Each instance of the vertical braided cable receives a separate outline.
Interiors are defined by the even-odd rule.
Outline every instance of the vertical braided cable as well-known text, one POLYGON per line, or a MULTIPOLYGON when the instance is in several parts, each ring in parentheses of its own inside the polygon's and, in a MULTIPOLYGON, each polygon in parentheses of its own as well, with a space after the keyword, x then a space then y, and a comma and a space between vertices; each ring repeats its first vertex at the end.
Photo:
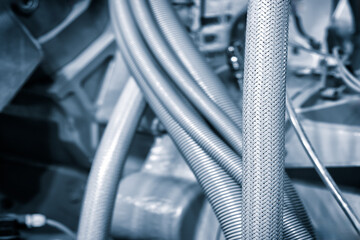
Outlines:
POLYGON ((245 67, 243 112, 244 120, 243 190, 243 233, 244 239, 283 239, 283 232, 284 177, 285 103, 285 85, 287 58, 288 23, 289 7, 289 0, 250 0, 248 7, 245 58, 245 67))

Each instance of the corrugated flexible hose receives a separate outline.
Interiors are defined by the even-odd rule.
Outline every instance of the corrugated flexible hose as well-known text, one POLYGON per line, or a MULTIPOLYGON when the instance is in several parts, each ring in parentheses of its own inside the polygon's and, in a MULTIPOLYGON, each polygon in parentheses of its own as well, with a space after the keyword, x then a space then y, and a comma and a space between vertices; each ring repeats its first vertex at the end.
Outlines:
POLYGON ((125 86, 112 114, 101 141, 93 161, 87 184, 80 218, 80 222, 78 232, 78 240, 101 239, 106 239, 108 233, 113 210, 117 188, 131 141, 134 135, 139 121, 145 106, 145 102, 142 94, 134 81, 128 81, 125 86))
POLYGON ((190 167, 193 171, 209 201, 217 215, 225 233, 231 239, 239 239, 241 235, 239 226, 241 225, 241 196, 241 189, 237 183, 199 146, 180 126, 170 115, 155 96, 151 89, 146 83, 145 77, 134 61, 129 52, 128 47, 123 39, 123 34, 120 30, 121 28, 122 16, 126 18, 129 10, 124 2, 116 1, 111 2, 111 10, 113 22, 116 28, 116 35, 118 43, 134 76, 145 95, 147 100, 156 113, 164 124, 168 131, 187 161, 190 167))
MULTIPOLYGON (((188 102, 183 107, 175 111, 176 104, 169 104, 166 98, 158 92, 156 87, 150 84, 162 84, 162 88, 167 87, 176 96, 181 94, 165 85, 163 81, 154 81, 154 77, 164 78, 163 73, 156 72, 160 67, 155 64, 144 69, 144 65, 149 65, 149 63, 140 61, 139 57, 143 57, 140 50, 134 47, 134 41, 138 41, 142 39, 139 35, 134 38, 129 37, 134 31, 138 31, 132 18, 127 1, 121 0, 119 1, 111 1, 111 15, 115 30, 117 40, 131 70, 149 103, 164 124, 194 172, 217 216, 227 239, 238 239, 242 237, 241 230, 241 207, 242 195, 240 183, 242 175, 241 168, 239 168, 239 157, 219 138, 208 130, 206 130, 207 126, 202 119, 191 106, 188 102), (225 152, 230 153, 223 155, 221 147, 217 153, 217 147, 213 144, 200 141, 202 138, 196 130, 196 126, 185 122, 182 118, 183 111, 190 113, 195 121, 204 125, 200 128, 207 131, 210 136, 218 140, 225 149, 229 149, 225 152)), ((79 233, 86 231, 86 235, 78 235, 87 237, 78 239, 106 239, 109 222, 107 216, 104 212, 95 212, 87 216, 83 215, 81 217, 88 217, 86 221, 82 219, 85 223, 80 225, 79 233), (96 224, 89 224, 96 219, 96 224)), ((309 239, 309 234, 304 229, 305 225, 298 219, 293 210, 288 211, 290 217, 284 219, 285 231, 285 236, 292 236, 294 237, 288 239, 306 239, 304 238, 296 238, 295 236, 305 236, 309 239), (304 234, 299 235, 299 231, 304 234), (297 235, 292 234, 294 231, 297 235)), ((111 212, 113 208, 110 202, 92 201, 95 210, 101 206, 111 212)), ((291 205, 289 209, 299 205, 302 208, 301 202, 297 202, 290 196, 288 201, 291 205)), ((109 186, 117 186, 119 179, 115 179, 109 186)), ((241 125, 237 119, 231 119, 239 126, 241 125)), ((153 61, 152 57, 146 56, 147 61, 153 61)), ((111 197, 110 191, 105 197, 111 197)), ((167 1, 159 1, 166 5, 167 1)), ((212 100, 218 104, 218 102, 212 98, 212 100)))
POLYGON ((250 0, 248 4, 245 53, 243 106, 244 126, 243 131, 244 137, 243 170, 243 239, 283 239, 284 178, 285 136, 285 84, 287 61, 288 22, 290 4, 288 0, 250 0))
MULTIPOLYGON (((124 41, 128 46, 129 51, 135 63, 142 72, 148 85, 152 90, 155 95, 173 118, 181 125, 187 133, 215 159, 217 159, 219 164, 236 179, 241 183, 241 159, 208 125, 205 121, 186 100, 177 89, 172 86, 171 82, 161 69, 144 43, 131 14, 131 10, 128 14, 123 10, 119 8, 119 18, 123 20, 119 24, 124 37, 124 41)), ((117 1, 125 9, 129 9, 127 1, 117 1)))
POLYGON ((216 130, 217 129, 230 146, 240 155, 242 150, 242 134, 241 130, 225 113, 214 101, 210 99, 200 86, 196 82, 184 67, 178 58, 172 50, 166 40, 161 33, 152 15, 148 3, 140 0, 134 0, 130 2, 134 16, 145 39, 157 60, 178 87, 195 107, 206 117, 216 130))
POLYGON ((204 91, 209 97, 213 101, 226 113, 228 117, 236 123, 238 127, 242 127, 242 117, 241 112, 239 109, 231 99, 228 94, 223 94, 226 92, 225 87, 220 79, 213 72, 196 47, 178 18, 169 1, 159 0, 148 0, 149 4, 159 27, 160 28, 169 44, 186 69, 196 82, 204 91))
MULTIPOLYGON (((168 46, 167 42, 162 40, 160 30, 165 35, 167 39, 173 39, 168 43, 176 50, 182 49, 189 52, 181 57, 189 60, 187 61, 192 63, 190 66, 198 66, 191 69, 199 76, 207 76, 210 70, 206 67, 199 67, 197 61, 205 62, 197 51, 193 44, 189 38, 183 27, 176 19, 176 15, 167 1, 153 1, 152 6, 155 17, 158 21, 158 25, 160 29, 157 29, 156 24, 152 23, 154 21, 147 11, 147 4, 143 2, 135 0, 130 2, 133 6, 133 10, 140 28, 142 31, 147 42, 153 51, 158 60, 173 78, 188 78, 188 75, 183 74, 186 64, 182 65, 177 61, 177 57, 168 46), (194 55, 197 56, 192 61, 187 58, 194 55), (188 53, 192 51, 196 51, 196 53, 188 53)), ((286 192, 284 222, 285 227, 284 234, 287 239, 310 239, 314 237, 313 228, 304 208, 289 178, 286 176, 285 186, 286 192)), ((218 95, 226 95, 226 91, 221 88, 210 88, 209 95, 210 93, 215 103, 221 102, 226 104, 233 114, 237 110, 238 116, 242 116, 237 108, 231 108, 232 104, 230 99, 218 97, 218 95)), ((217 77, 212 77, 214 82, 221 85, 220 80, 216 81, 217 77)), ((232 134, 239 134, 235 130, 232 134)), ((225 129, 228 125, 224 124, 225 129)), ((212 81, 208 79, 203 81, 212 81)))

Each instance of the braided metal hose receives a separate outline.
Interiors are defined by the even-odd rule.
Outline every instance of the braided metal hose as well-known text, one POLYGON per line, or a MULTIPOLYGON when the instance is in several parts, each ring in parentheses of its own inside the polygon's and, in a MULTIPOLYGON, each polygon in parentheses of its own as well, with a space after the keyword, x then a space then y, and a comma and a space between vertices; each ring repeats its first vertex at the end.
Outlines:
POLYGON ((287 51, 289 4, 289 0, 250 0, 248 6, 245 53, 243 112, 244 119, 243 124, 244 143, 243 160, 243 239, 283 239, 284 178, 285 134, 285 84, 287 60, 287 51))
MULTIPOLYGON (((234 154, 222 147, 222 151, 226 154, 221 156, 216 153, 220 143, 208 145, 196 137, 196 132, 200 129, 203 134, 209 131, 200 125, 204 124, 197 124, 193 127, 189 126, 184 119, 188 118, 195 113, 189 112, 186 107, 181 107, 183 100, 177 100, 175 104, 170 105, 170 103, 179 98, 174 90, 166 86, 169 80, 164 81, 164 77, 159 70, 160 66, 154 65, 155 61, 152 59, 152 55, 141 40, 143 39, 138 32, 137 27, 131 19, 131 11, 127 11, 128 7, 124 0, 117 3, 122 6, 118 8, 120 18, 119 23, 119 28, 123 33, 125 41, 128 46, 131 55, 136 59, 135 63, 146 78, 145 81, 149 87, 154 92, 155 98, 159 98, 160 101, 169 112, 191 137, 212 157, 223 167, 226 172, 240 184, 241 182, 241 169, 238 168, 238 163, 234 154), (182 108, 181 112, 188 112, 188 114, 181 113, 176 114, 174 110, 176 108, 182 108), (172 97, 171 99, 165 100, 163 94, 166 93, 172 97), (167 87, 165 91, 160 91, 163 87, 167 87), (230 162, 234 164, 229 165, 230 162)), ((232 229, 236 226, 239 226, 240 222, 231 221, 224 224, 225 220, 224 217, 220 216, 220 221, 223 229, 232 229)), ((291 229, 295 228, 300 229, 298 223, 292 221, 286 232, 292 233, 291 229)), ((288 215, 286 215, 284 221, 291 222, 287 219, 294 219, 293 213, 291 211, 287 211, 288 215)), ((239 207, 239 200, 232 203, 225 201, 223 207, 226 205, 230 205, 239 207)), ((220 184, 223 182, 224 178, 217 178, 220 184)), ((197 123, 198 120, 195 119, 187 122, 197 123)), ((218 141, 211 137, 214 143, 218 141)), ((216 202, 220 204, 221 200, 216 202)), ((215 210, 217 214, 219 219, 218 212, 215 210)), ((302 232, 306 232, 305 228, 302 232)), ((233 235, 228 233, 228 236, 233 235)), ((161 2, 166 3, 166 1, 162 1, 161 2)), ((145 88, 141 85, 142 89, 145 88)), ((201 171, 205 171, 203 168, 201 171)), ((290 237, 289 239, 295 239, 290 237)))
MULTIPOLYGON (((141 87, 148 101, 156 113, 160 118, 184 155, 202 187, 218 218, 227 239, 239 239, 241 235, 241 188, 239 184, 241 181, 241 168, 237 168, 236 157, 227 150, 225 155, 219 155, 214 152, 219 146, 212 144, 206 146, 202 140, 198 142, 199 138, 193 137, 197 130, 185 123, 181 116, 173 117, 176 115, 173 108, 178 108, 181 104, 169 105, 169 101, 164 101, 164 97, 155 86, 159 86, 164 87, 164 76, 159 71, 159 66, 152 64, 156 62, 150 57, 151 55, 147 49, 140 43, 142 38, 137 32, 137 28, 132 18, 127 1, 122 0, 118 1, 110 1, 111 5, 111 11, 117 39, 124 55, 137 81, 141 87), (234 163, 229 165, 229 159, 234 163), (191 127, 194 131, 190 131, 191 127), (222 166, 223 170, 218 164, 222 166)), ((176 98, 177 94, 174 90, 169 89, 164 92, 176 98)), ((291 222, 292 229, 298 224, 291 222)), ((196 125, 198 127, 204 129, 202 126, 196 125)), ((182 107, 184 111, 189 112, 182 107)))
MULTIPOLYGON (((241 113, 237 108, 232 107, 231 100, 226 98, 226 92, 220 87, 215 87, 219 81, 207 66, 189 37, 185 29, 181 24, 168 1, 164 0, 158 0, 154 1, 149 1, 155 19, 153 20, 146 11, 147 6, 146 2, 131 1, 136 19, 142 31, 147 42, 153 51, 158 60, 168 72, 169 75, 173 77, 174 81, 180 76, 184 82, 188 76, 182 72, 181 67, 186 69, 203 89, 210 98, 240 127, 238 117, 241 117, 241 113), (163 35, 166 41, 164 42, 159 35, 163 35), (155 20, 158 25, 159 29, 152 22, 155 20), (177 57, 180 60, 181 64, 176 61, 177 57), (173 48, 169 50, 168 46, 173 48)), ((284 236, 288 239, 313 239, 315 237, 311 223, 301 202, 289 178, 286 175, 285 187, 286 193, 285 210, 283 219, 284 223, 284 236)), ((232 133, 237 135, 237 130, 232 133)), ((185 93, 184 88, 181 88, 185 93)))

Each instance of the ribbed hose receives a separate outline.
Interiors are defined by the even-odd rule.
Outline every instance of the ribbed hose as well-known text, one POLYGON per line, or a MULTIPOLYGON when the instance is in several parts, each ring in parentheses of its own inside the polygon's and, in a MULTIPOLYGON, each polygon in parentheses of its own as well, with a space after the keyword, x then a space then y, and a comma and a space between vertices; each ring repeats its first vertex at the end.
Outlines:
POLYGON ((317 239, 311 222, 303 205, 303 204, 291 182, 290 178, 285 174, 284 183, 284 189, 285 193, 284 196, 284 200, 283 219, 284 239, 295 240, 306 240, 317 239))
POLYGON ((244 84, 243 107, 244 125, 243 132, 244 136, 243 167, 243 239, 283 239, 284 176, 285 136, 285 84, 287 60, 287 48, 288 30, 289 0, 250 0, 248 5, 245 52, 244 84))
MULTIPOLYGON (((121 26, 121 30, 125 32, 124 37, 130 45, 130 50, 136 60, 136 64, 138 64, 138 68, 143 71, 148 80, 153 82, 149 84, 152 91, 157 92, 155 97, 160 97, 162 104, 167 105, 168 111, 172 112, 171 116, 174 116, 174 108, 182 105, 182 98, 178 99, 172 106, 168 104, 173 100, 180 97, 176 94, 170 86, 166 86, 167 81, 164 81, 164 77, 159 70, 159 66, 154 65, 154 61, 147 49, 141 41, 141 37, 137 31, 133 21, 128 21, 131 17, 126 10, 128 8, 124 6, 121 8, 124 12, 119 15, 123 18, 120 22, 121 26), (164 92, 171 96, 171 99, 165 99, 160 95, 164 92), (166 90, 161 91, 157 88, 161 87, 166 87, 166 90), (157 86, 154 89, 153 86, 157 86)), ((237 158, 229 151, 222 155, 216 154, 218 144, 212 145, 212 146, 208 144, 209 147, 203 144, 203 141, 199 141, 198 144, 205 147, 205 149, 214 159, 218 161, 223 168, 240 183, 241 181, 241 167, 239 170, 237 158), (230 165, 226 164, 229 162, 233 164, 230 165), (229 161, 226 161, 227 157, 229 161)), ((196 124, 186 128, 188 133, 197 140, 199 139, 196 135, 197 128, 200 128, 200 133, 207 133, 207 126, 203 127, 197 123, 197 119, 188 121, 196 124)), ((181 123, 180 126, 186 126, 186 121, 184 125, 184 118, 189 117, 194 114, 190 112, 183 114, 181 111, 185 112, 188 111, 184 105, 177 117, 175 112, 176 119, 181 123)), ((292 214, 285 216, 286 220, 292 218, 292 214)), ((294 228, 295 224, 290 227, 294 228)), ((202 139, 208 138, 206 137, 202 139)))
POLYGON ((182 91, 189 100, 209 121, 220 133, 227 142, 240 154, 242 150, 242 133, 239 127, 213 102, 192 78, 169 46, 158 28, 150 11, 147 2, 140 0, 134 0, 130 2, 136 20, 145 40, 146 40, 159 63, 182 91))
POLYGON ((215 102, 238 127, 242 127, 242 118, 240 110, 230 98, 222 82, 213 72, 210 68, 188 34, 185 28, 181 23, 173 9, 170 1, 158 0, 149 0, 150 7, 159 26, 167 41, 192 77, 208 96, 211 100, 215 102))
MULTIPOLYGON (((240 216, 238 216, 238 212, 234 210, 235 215, 231 215, 232 211, 229 210, 234 209, 240 209, 239 201, 234 201, 226 194, 219 190, 223 188, 226 193, 230 193, 233 192, 234 196, 242 196, 238 193, 234 192, 235 190, 231 187, 231 191, 227 190, 226 184, 223 186, 221 186, 213 192, 211 192, 212 200, 209 201, 212 203, 216 213, 219 218, 220 222, 225 233, 231 238, 231 236, 236 236, 233 238, 238 238, 240 233, 240 224, 240 216), (214 194, 219 191, 222 194, 218 196, 214 194), (222 196, 226 197, 218 201, 216 200, 222 196), (223 203, 225 205, 220 205, 223 203), (229 216, 231 217, 224 217, 229 216)), ((117 37, 120 42, 119 37, 119 29, 126 31, 125 36, 126 39, 134 33, 130 32, 137 28, 134 27, 134 23, 128 23, 130 15, 129 16, 128 6, 124 6, 125 2, 117 2, 111 8, 113 12, 115 8, 118 13, 112 13, 112 18, 114 22, 115 28, 116 33, 117 31, 117 37), (120 8, 115 6, 120 5, 120 8), (116 18, 120 18, 117 21, 116 18)), ((131 64, 143 71, 143 76, 149 77, 148 74, 152 75, 153 73, 144 70, 143 67, 147 66, 147 65, 140 61, 137 66, 134 62, 131 64)), ((204 187, 204 189, 209 189, 209 186, 212 184, 216 185, 217 183, 210 182, 210 180, 206 180, 205 173, 198 173, 197 175, 198 179, 202 178, 204 179, 199 182, 203 185, 205 184, 200 182, 207 181, 209 183, 208 187, 204 187)), ((142 37, 136 36, 134 40, 134 38, 130 41, 131 51, 139 50, 137 45, 132 45, 135 43, 132 41, 138 41, 142 37)), ((216 172, 212 167, 206 166, 207 169, 202 169, 206 167, 203 163, 197 171, 204 171, 208 170, 212 173, 216 172)), ((190 137, 189 140, 183 140, 187 138, 179 138, 181 139, 176 141, 179 146, 189 141, 193 141, 190 137)), ((220 184, 227 183, 221 175, 217 175, 215 178, 220 184)), ((146 80, 142 80, 146 82, 141 85, 143 90, 146 88, 151 89, 147 91, 153 91, 154 89, 147 85, 146 80)), ((188 155, 187 158, 194 157, 192 158, 197 159, 196 151, 192 152, 194 153, 188 155)), ((184 152, 193 150, 190 148, 185 147, 181 150, 184 152)), ((241 182, 241 175, 235 176, 234 178, 241 182)), ((241 173, 241 169, 236 170, 236 168, 232 175, 235 173, 241 173)), ((149 70, 154 71, 158 66, 154 66, 149 70)), ((210 148, 210 155, 213 155, 212 148, 210 148)), ((157 102, 157 96, 154 95, 153 97, 157 102)), ((173 131, 169 130, 170 134, 174 135, 173 131)), ((125 51, 122 46, 122 51, 124 54, 125 51)), ((210 190, 204 190, 206 194, 210 190)), ((162 114, 155 110, 158 115, 162 114)), ((136 76, 137 80, 142 78, 136 76)), ((194 142, 197 146, 198 146, 198 143, 194 142)), ((129 53, 126 54, 129 58, 129 53)), ((130 62, 130 61, 127 57, 127 61, 130 62)), ((228 170, 233 168, 229 167, 228 170)), ((224 172, 222 169, 222 175, 224 172)), ((223 177, 228 177, 227 175, 223 177)), ((137 75, 133 73, 135 76, 137 75)), ((172 119, 170 115, 170 119, 172 119)), ((162 121, 164 121, 162 117, 162 121)), ((155 103, 151 104, 154 105, 155 103)), ((156 109, 155 107, 152 108, 156 109)))
MULTIPOLYGON (((217 160, 221 167, 225 170, 239 182, 241 182, 242 171, 241 166, 241 160, 239 156, 212 131, 201 117, 191 106, 184 97, 181 97, 179 93, 170 83, 170 81, 153 58, 147 47, 144 43, 131 14, 127 1, 115 1, 123 8, 119 8, 118 13, 120 21, 119 25, 125 41, 137 67, 146 76, 145 80, 161 103, 170 114, 191 137, 212 157, 217 160)), ((242 151, 239 148, 237 150, 242 151)))
MULTIPOLYGON (((233 106, 230 99, 221 97, 227 93, 222 91, 223 87, 213 87, 221 81, 215 77, 205 79, 201 76, 213 75, 193 44, 187 33, 174 15, 176 15, 167 1, 158 0, 154 2, 152 7, 155 16, 162 31, 169 43, 162 41, 159 31, 146 9, 147 3, 139 1, 131 1, 137 21, 148 43, 158 60, 167 70, 168 74, 172 76, 175 81, 186 81, 189 85, 191 84, 187 74, 183 72, 184 65, 192 69, 196 76, 198 76, 200 81, 206 81, 199 85, 201 86, 204 84, 208 94, 215 100, 215 103, 220 104, 227 109, 230 116, 242 116, 238 108, 233 106), (171 56, 173 52, 168 47, 168 43, 177 51, 177 56, 181 56, 181 60, 185 60, 185 64, 180 66, 176 56, 171 56), (195 59, 189 59, 191 56, 195 56, 195 59), (175 78, 186 78, 178 80, 175 78), (183 49, 186 53, 182 52, 183 49)), ((289 178, 286 176, 285 186, 287 195, 285 204, 284 223, 284 234, 287 239, 310 239, 314 238, 313 228, 304 208, 289 178)), ((232 134, 239 134, 235 130, 232 134)), ((233 117, 233 119, 240 125, 238 121, 233 117)), ((177 86, 181 86, 180 82, 177 86)), ((191 86, 195 89, 197 87, 191 86)))
POLYGON ((134 135, 139 121, 145 106, 145 102, 141 92, 134 81, 129 80, 126 84, 112 114, 96 153, 88 179, 85 195, 80 218, 80 222, 78 232, 78 240, 96 240, 107 239, 116 194, 119 181, 131 141, 134 135))
POLYGON ((146 84, 145 77, 139 70, 130 54, 122 36, 120 25, 121 20, 119 17, 120 9, 126 10, 120 1, 110 1, 111 7, 111 18, 115 28, 116 38, 123 54, 134 76, 141 87, 147 100, 152 108, 163 123, 180 150, 198 180, 215 212, 218 218, 224 232, 228 239, 239 239, 241 236, 241 189, 239 185, 201 148, 180 126, 170 115, 161 104, 153 93, 150 87, 146 84))

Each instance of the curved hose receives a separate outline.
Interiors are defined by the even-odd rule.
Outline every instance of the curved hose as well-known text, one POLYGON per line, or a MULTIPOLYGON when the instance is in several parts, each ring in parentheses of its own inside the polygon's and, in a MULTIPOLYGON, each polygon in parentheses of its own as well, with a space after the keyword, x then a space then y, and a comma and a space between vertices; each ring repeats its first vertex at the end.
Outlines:
POLYGON ((76 234, 70 229, 66 226, 60 222, 52 219, 46 219, 46 223, 47 225, 55 228, 69 236, 71 239, 75 240, 76 238, 76 234))
MULTIPOLYGON (((194 150, 193 147, 180 147, 191 140, 203 152, 202 145, 191 139, 193 131, 185 131, 188 137, 180 137, 176 141, 176 136, 180 134, 171 129, 172 124, 176 124, 184 131, 177 122, 171 117, 167 111, 173 111, 169 105, 165 109, 162 105, 169 104, 163 100, 160 103, 158 99, 160 93, 154 94, 157 89, 152 86, 148 82, 150 77, 154 78, 153 71, 159 71, 157 66, 154 65, 149 53, 147 49, 142 46, 138 41, 142 39, 138 33, 131 32, 136 31, 136 27, 130 15, 127 3, 123 1, 116 1, 115 3, 111 2, 112 18, 115 28, 116 35, 123 54, 127 56, 126 59, 133 73, 151 105, 164 124, 167 126, 169 132, 183 153, 190 163, 189 158, 193 157, 195 160, 199 158, 197 155, 199 150, 194 150), (161 106, 168 116, 169 120, 161 116, 161 106), (190 154, 186 155, 188 151, 194 151, 190 154), (155 107, 157 101, 159 106, 155 107), (143 55, 144 52, 148 54, 143 55), (120 36, 122 35, 124 39, 120 36)), ((214 167, 206 166, 206 162, 199 166, 197 171, 194 167, 196 162, 190 164, 209 199, 209 193, 212 197, 223 187, 225 192, 221 191, 222 195, 214 197, 210 200, 222 226, 223 229, 227 236, 237 238, 240 236, 240 221, 241 217, 236 209, 241 209, 240 201, 234 201, 230 196, 232 191, 238 197, 241 192, 237 193, 231 186, 227 191, 227 184, 231 182, 224 181, 230 177, 225 174, 224 176, 220 174, 213 178, 207 179, 204 172, 209 170, 208 174, 215 173, 214 167), (219 188, 213 191, 205 190, 211 188, 219 183, 219 188), (223 195, 227 197, 222 200, 217 200, 223 195), (235 214, 231 216, 233 207, 235 214), (218 183, 212 181, 209 179, 217 180, 218 183), (205 183, 209 184, 208 187, 204 187, 205 183), (222 183, 225 185, 221 187, 222 183), (230 195, 224 194, 229 193, 230 195)), ((241 179, 241 168, 235 171, 238 175, 234 177, 230 172, 229 174, 240 183, 241 179)), ((209 153, 208 159, 213 161, 209 156, 213 156, 213 146, 205 150, 209 153)), ((164 78, 162 74, 157 73, 157 77, 164 78)), ((222 174, 226 173, 221 168, 222 174)), ((228 170, 234 170, 231 166, 228 170)), ((240 189, 239 185, 233 181, 236 185, 240 189)), ((169 89, 173 94, 173 89, 169 89)), ((215 156, 214 160, 219 160, 215 156)), ((220 167, 216 165, 215 169, 220 167)), ((182 120, 181 116, 179 119, 182 120)))
POLYGON ((284 190, 285 192, 284 197, 283 220, 284 235, 284 239, 299 240, 312 239, 316 239, 316 235, 314 229, 305 209, 303 204, 291 182, 290 178, 285 173, 284 184, 284 190))
POLYGON ((116 38, 129 67, 142 89, 150 105, 159 117, 167 129, 195 175, 204 191, 218 218, 224 232, 229 239, 239 239, 241 235, 240 229, 241 221, 241 189, 237 183, 223 170, 218 165, 180 126, 170 115, 152 92, 151 88, 147 85, 143 75, 140 72, 130 54, 119 30, 119 10, 123 7, 119 1, 110 1, 111 5, 111 15, 113 23, 115 26, 116 38))
POLYGON ((150 0, 149 3, 155 18, 165 38, 192 77, 208 96, 211 99, 223 110, 238 127, 242 127, 242 116, 240 110, 230 98, 221 81, 212 71, 190 38, 185 28, 178 19, 169 1, 157 0, 150 0))
MULTIPOLYGON (((122 32, 125 40, 126 38, 126 43, 130 44, 128 47, 130 52, 136 60, 135 65, 137 64, 137 68, 141 70, 144 76, 154 82, 146 84, 155 92, 159 90, 152 86, 166 86, 166 81, 161 79, 165 77, 159 73, 159 67, 154 65, 155 60, 152 60, 151 55, 145 46, 141 42, 141 36, 136 31, 136 26, 132 20, 128 10, 128 6, 123 6, 127 3, 120 2, 121 7, 119 7, 119 21, 118 25, 122 32), (162 83, 158 81, 163 81, 162 83)), ((241 168, 239 169, 236 162, 233 163, 237 168, 223 166, 225 165, 220 162, 219 163, 230 175, 236 179, 238 183, 241 183, 241 168), (236 174, 234 177, 234 173, 236 174)), ((210 147, 204 149, 212 156, 213 156, 215 160, 219 160, 219 157, 213 153, 214 147, 210 145, 210 147)), ((169 87, 167 87, 166 91, 161 91, 170 95, 170 93, 168 92, 172 92, 171 96, 175 96, 176 98, 176 93, 169 87)), ((193 131, 197 130, 198 125, 195 125, 192 131, 187 130, 186 132, 193 137, 193 131)), ((160 101, 165 105, 168 104, 171 99, 170 99, 160 101)), ((180 115, 176 120, 182 122, 184 115, 180 115)), ((168 111, 173 111, 173 107, 167 107, 168 111)), ((176 106, 181 105, 181 100, 174 105, 176 106)), ((287 219, 291 218, 291 215, 286 215, 285 218, 287 219)), ((157 93, 155 97, 159 97, 161 93, 157 93)), ((198 142, 199 145, 203 147, 203 144, 198 142)), ((208 130, 203 128, 205 132, 208 130)))
MULTIPOLYGON (((146 46, 143 42, 136 25, 131 15, 128 4, 124 1, 117 1, 119 8, 119 24, 120 28, 123 33, 124 41, 127 45, 131 56, 133 56, 135 64, 146 78, 145 80, 156 96, 170 114, 199 145, 203 147, 205 151, 209 153, 225 170, 239 182, 241 182, 242 171, 241 166, 241 158, 211 130, 206 123, 185 100, 170 84, 169 81, 160 69, 161 69, 156 63, 146 46)), ((239 146, 236 150, 241 153, 239 146)))
POLYGON ((358 93, 360 93, 360 80, 355 77, 345 66, 343 61, 340 57, 339 51, 339 47, 335 47, 333 50, 333 55, 325 53, 323 53, 317 50, 307 48, 299 44, 289 42, 289 46, 291 46, 295 48, 300 49, 307 52, 316 54, 323 57, 331 59, 334 59, 337 63, 340 76, 343 81, 349 88, 358 93))
POLYGON ((135 18, 142 33, 150 48, 162 67, 166 70, 168 74, 189 99, 209 121, 222 135, 228 142, 232 146, 236 149, 238 153, 242 151, 242 133, 240 129, 205 93, 196 83, 173 52, 159 30, 152 16, 148 6, 144 1, 134 0, 136 1, 130 1, 135 18))
POLYGON ((141 92, 134 81, 129 79, 115 107, 105 131, 95 156, 89 176, 82 208, 78 233, 78 240, 106 239, 109 229, 117 188, 130 144, 145 106, 145 102, 141 92))
POLYGON ((358 93, 360 93, 360 83, 358 79, 352 75, 349 71, 345 66, 343 62, 340 58, 339 53, 339 48, 337 47, 333 48, 334 56, 337 62, 340 75, 344 82, 349 88, 358 93))
POLYGON ((243 165, 243 239, 283 239, 284 178, 285 140, 285 85, 287 58, 288 21, 290 4, 289 0, 270 1, 266 0, 250 0, 248 6, 245 53, 244 82, 243 109, 243 132, 244 136, 243 165))
POLYGON ((308 139, 306 134, 296 115, 295 111, 288 97, 286 100, 288 114, 290 118, 292 124, 299 139, 309 158, 312 162, 318 174, 325 185, 330 191, 333 196, 336 200, 351 223, 358 234, 360 235, 360 222, 356 214, 342 194, 340 190, 328 171, 318 157, 309 140, 308 139))

